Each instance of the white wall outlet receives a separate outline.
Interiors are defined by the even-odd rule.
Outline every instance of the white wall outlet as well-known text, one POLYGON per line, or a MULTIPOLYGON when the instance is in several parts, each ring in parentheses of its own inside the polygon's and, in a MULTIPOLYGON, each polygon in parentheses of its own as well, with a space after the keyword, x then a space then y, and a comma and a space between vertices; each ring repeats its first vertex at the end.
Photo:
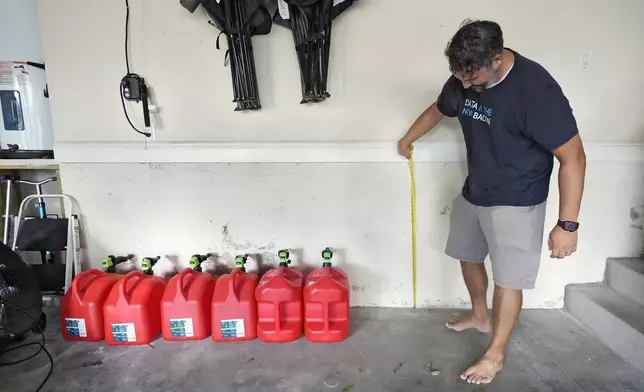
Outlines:
POLYGON ((591 67, 592 59, 593 54, 592 51, 586 51, 581 54, 581 56, 580 65, 581 69, 588 69, 591 67))

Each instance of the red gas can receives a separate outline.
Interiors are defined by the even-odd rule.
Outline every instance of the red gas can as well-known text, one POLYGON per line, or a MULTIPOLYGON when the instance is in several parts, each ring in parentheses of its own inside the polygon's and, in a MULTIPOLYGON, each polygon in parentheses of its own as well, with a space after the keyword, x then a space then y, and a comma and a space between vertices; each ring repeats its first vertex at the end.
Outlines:
POLYGON ((302 272, 288 268, 290 261, 288 251, 279 251, 280 262, 279 267, 268 271, 261 279, 256 290, 256 294, 258 318, 257 331, 259 339, 265 342, 290 342, 299 338, 302 334, 303 312, 302 292, 303 286, 303 277, 302 272))
POLYGON ((105 339, 103 316, 103 306, 113 286, 123 276, 107 273, 93 268, 80 273, 74 279, 70 288, 61 300, 60 311, 61 331, 64 339, 74 341, 101 341, 105 339))
POLYGON ((303 293, 305 314, 304 322, 305 336, 312 342, 336 342, 346 339, 349 334, 349 282, 345 273, 331 266, 332 251, 328 248, 322 252, 324 262, 323 267, 310 273, 307 277, 303 293))
POLYGON ((222 275, 216 282, 212 302, 212 336, 215 341, 222 342, 252 340, 257 337, 257 311, 255 295, 255 290, 259 280, 255 273, 246 273, 244 267, 247 256, 237 256, 236 261, 237 267, 229 274, 222 275))
POLYGON ((106 342, 111 345, 144 345, 149 343, 157 337, 161 331, 160 303, 166 285, 162 278, 154 276, 148 276, 138 271, 132 271, 123 277, 112 289, 103 308, 106 342))
POLYGON ((162 335, 164 339, 169 341, 200 340, 206 338, 211 332, 211 303, 215 282, 211 274, 198 272, 191 268, 187 268, 170 280, 163 295, 161 307, 162 335))

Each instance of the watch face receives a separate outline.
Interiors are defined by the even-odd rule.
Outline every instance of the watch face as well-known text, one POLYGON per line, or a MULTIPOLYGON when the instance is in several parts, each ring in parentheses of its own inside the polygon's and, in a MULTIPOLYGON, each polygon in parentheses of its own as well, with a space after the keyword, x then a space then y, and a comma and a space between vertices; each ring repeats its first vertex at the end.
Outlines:
POLYGON ((573 222, 565 222, 564 224, 564 228, 566 231, 570 231, 572 232, 577 230, 577 224, 573 222))

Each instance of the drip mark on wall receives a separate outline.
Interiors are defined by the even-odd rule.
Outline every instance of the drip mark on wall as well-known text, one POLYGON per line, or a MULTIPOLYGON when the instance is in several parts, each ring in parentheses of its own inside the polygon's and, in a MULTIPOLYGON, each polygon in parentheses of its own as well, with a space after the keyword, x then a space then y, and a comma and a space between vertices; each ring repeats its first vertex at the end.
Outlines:
POLYGON ((630 219, 634 222, 641 218, 641 214, 635 207, 631 207, 629 217, 630 215, 630 219))
POLYGON ((249 254, 247 268, 249 272, 257 272, 261 275, 270 269, 276 267, 278 263, 275 250, 275 246, 273 242, 263 245, 252 244, 249 240, 243 243, 237 238, 232 235, 229 228, 230 222, 222 226, 221 253, 219 259, 224 264, 230 266, 234 265, 234 258, 240 254, 249 254))

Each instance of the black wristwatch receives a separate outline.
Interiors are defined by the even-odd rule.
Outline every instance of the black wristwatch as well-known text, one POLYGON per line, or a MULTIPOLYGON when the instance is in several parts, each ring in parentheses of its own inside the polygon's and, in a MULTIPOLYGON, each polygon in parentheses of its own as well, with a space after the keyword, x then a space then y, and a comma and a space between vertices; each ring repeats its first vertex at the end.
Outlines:
POLYGON ((558 220, 558 221, 557 225, 566 231, 571 232, 576 232, 579 228, 579 224, 578 222, 564 221, 558 220))

